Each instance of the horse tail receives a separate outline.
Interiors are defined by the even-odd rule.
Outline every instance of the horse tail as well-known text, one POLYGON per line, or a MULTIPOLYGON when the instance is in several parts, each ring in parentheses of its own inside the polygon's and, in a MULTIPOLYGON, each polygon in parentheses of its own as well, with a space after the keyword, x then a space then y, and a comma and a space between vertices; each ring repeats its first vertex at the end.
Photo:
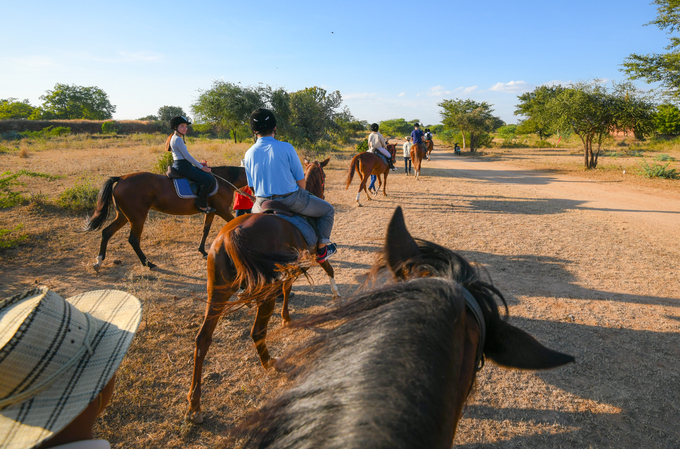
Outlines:
POLYGON ((240 226, 233 229, 224 241, 223 246, 232 264, 236 274, 231 284, 232 288, 245 287, 244 295, 248 298, 248 302, 264 300, 271 296, 275 292, 280 293, 283 285, 294 282, 311 264, 306 264, 305 259, 309 258, 308 254, 299 252, 295 250, 281 251, 262 251, 255 249, 248 243, 247 232, 240 226))
POLYGON ((357 154, 359 155, 354 156, 350 164, 350 167, 347 175, 346 186, 346 190, 348 189, 352 181, 354 174, 359 162, 361 154, 357 154))
POLYGON ((107 219, 113 202, 113 188, 114 184, 120 181, 121 177, 112 177, 107 180, 99 191, 97 204, 94 212, 92 216, 88 218, 84 229, 87 231, 92 231, 100 229, 107 219))

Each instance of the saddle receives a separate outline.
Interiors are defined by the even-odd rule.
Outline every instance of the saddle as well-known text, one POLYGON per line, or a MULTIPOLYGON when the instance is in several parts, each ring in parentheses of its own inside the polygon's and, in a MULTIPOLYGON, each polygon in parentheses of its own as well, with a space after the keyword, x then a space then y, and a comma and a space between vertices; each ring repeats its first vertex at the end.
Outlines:
MULTIPOLYGON (((169 166, 166 172, 166 176, 173 181, 178 197, 185 199, 196 198, 198 193, 198 185, 194 182, 184 177, 171 166, 169 166)), ((218 182, 214 182, 214 187, 208 196, 212 196, 216 194, 219 188, 218 182)))
POLYGON ((261 213, 268 214, 282 215, 292 217, 294 214, 289 208, 279 201, 273 200, 266 200, 260 204, 261 213))
POLYGON ((275 215, 293 224, 302 234, 309 247, 315 247, 319 239, 318 230, 318 219, 314 217, 309 217, 292 212, 286 205, 279 201, 273 200, 265 200, 260 205, 261 213, 275 215))
POLYGON ((370 152, 380 157, 384 162, 384 163, 389 165, 389 161, 387 157, 385 156, 380 152, 376 149, 371 149, 367 151, 370 152))

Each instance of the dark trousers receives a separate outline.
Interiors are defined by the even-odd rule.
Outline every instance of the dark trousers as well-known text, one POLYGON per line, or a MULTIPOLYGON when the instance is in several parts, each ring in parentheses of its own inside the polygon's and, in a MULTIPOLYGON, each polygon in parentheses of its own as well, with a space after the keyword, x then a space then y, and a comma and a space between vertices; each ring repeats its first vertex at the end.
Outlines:
POLYGON ((197 207, 206 209, 208 196, 215 185, 215 179, 212 175, 197 168, 189 162, 185 160, 178 160, 173 162, 173 168, 181 175, 194 182, 199 186, 196 203, 197 207))
POLYGON ((405 173, 409 174, 411 171, 411 161, 410 157, 404 157, 405 171, 405 173))
POLYGON ((235 217, 239 217, 239 216, 251 213, 251 210, 253 209, 238 209, 240 210, 235 210, 235 217))

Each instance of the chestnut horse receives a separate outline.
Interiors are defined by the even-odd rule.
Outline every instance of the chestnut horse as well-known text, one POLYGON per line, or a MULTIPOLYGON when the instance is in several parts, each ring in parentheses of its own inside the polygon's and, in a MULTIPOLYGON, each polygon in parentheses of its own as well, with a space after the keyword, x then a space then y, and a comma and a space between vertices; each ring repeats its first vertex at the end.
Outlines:
POLYGON ((290 360, 301 363, 293 373, 299 376, 296 384, 247 420, 235 433, 249 437, 243 448, 441 448, 451 448, 464 405, 486 356, 500 366, 532 370, 555 368, 574 361, 574 357, 546 348, 527 333, 511 325, 500 315, 497 300, 505 304, 503 296, 493 285, 482 280, 489 278, 456 253, 433 243, 413 238, 407 230, 401 210, 397 208, 388 227, 383 257, 387 267, 374 266, 373 275, 388 268, 397 282, 371 291, 361 293, 329 311, 297 321, 293 327, 325 326, 322 331, 301 346, 288 352, 280 364, 287 365, 290 360))
POLYGON ((426 142, 425 140, 426 148, 426 157, 428 161, 430 161, 431 155, 431 153, 433 150, 434 145, 432 140, 427 140, 426 142))
MULTIPOLYGON (((266 370, 277 360, 270 357, 265 341, 268 322, 274 310, 276 298, 283 291, 283 301, 282 316, 284 323, 289 322, 288 299, 293 282, 310 264, 299 265, 307 251, 315 256, 316 248, 309 248, 302 234, 293 224, 273 214, 254 213, 238 217, 224 226, 210 248, 208 259, 208 281, 207 285, 208 299, 203 323, 197 335, 192 382, 188 396, 190 407, 186 417, 196 423, 201 423, 203 418, 200 406, 202 366, 212 340, 212 335, 221 315, 244 304, 257 303, 257 312, 251 334, 262 365, 266 370), (228 300, 241 287, 245 288, 243 298, 233 302, 228 300)), ((330 157, 322 162, 305 162, 306 189, 319 198, 324 199, 325 174, 323 168, 329 162, 330 157)), ((334 280, 334 272, 329 261, 319 264, 329 276, 334 299, 340 296, 334 280)))
MULTIPOLYGON (((383 195, 386 196, 386 180, 390 170, 389 165, 384 162, 383 158, 371 152, 363 152, 353 157, 351 162, 346 181, 346 190, 348 189, 353 179, 355 171, 358 171, 361 177, 360 185, 357 193, 356 200, 358 206, 363 206, 360 202, 360 194, 362 190, 366 193, 368 199, 371 200, 367 187, 367 181, 370 175, 376 175, 378 180, 378 187, 376 190, 376 196, 379 191, 381 186, 383 187, 383 195), (383 174, 383 179, 380 178, 383 174)), ((389 144, 385 147, 390 153, 392 162, 395 162, 395 144, 389 144)))
MULTIPOLYGON (((127 223, 132 224, 128 240, 143 265, 152 270, 157 266, 149 261, 141 249, 140 245, 142 230, 150 209, 173 215, 191 215, 199 213, 193 199, 182 199, 178 197, 172 180, 166 176, 145 172, 140 172, 119 177, 111 177, 104 184, 99 192, 96 210, 88 220, 84 230, 91 231, 100 229, 108 218, 111 208, 115 204, 116 216, 113 222, 103 229, 99 254, 93 268, 98 272, 106 255, 107 245, 112 236, 127 223)), ((206 258, 205 244, 215 213, 228 222, 234 218, 230 210, 235 188, 217 177, 223 178, 238 188, 246 186, 247 182, 244 168, 238 167, 221 166, 212 168, 212 173, 216 175, 219 187, 215 195, 208 198, 208 205, 217 210, 205 216, 202 239, 198 249, 206 258)))
POLYGON ((414 144, 411 146, 410 153, 412 162, 415 174, 416 179, 420 178, 419 177, 422 161, 426 156, 427 152, 426 148, 424 144, 414 144))

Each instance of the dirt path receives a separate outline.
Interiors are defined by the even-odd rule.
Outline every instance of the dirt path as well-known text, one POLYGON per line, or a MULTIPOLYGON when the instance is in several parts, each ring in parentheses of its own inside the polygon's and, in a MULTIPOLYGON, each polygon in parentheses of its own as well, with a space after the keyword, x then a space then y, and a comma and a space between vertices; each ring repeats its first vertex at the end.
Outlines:
MULTIPOLYGON (((601 182, 534 171, 515 161, 452 156, 436 147, 432 162, 424 162, 420 182, 403 174, 403 158, 387 179, 387 197, 379 196, 356 207, 357 180, 345 191, 348 160, 334 158, 326 171, 326 199, 336 207, 334 237, 341 250, 332 261, 341 293, 348 296, 356 289, 381 248, 387 223, 396 206, 402 205, 411 234, 443 245, 484 266, 508 301, 512 322, 550 347, 574 355, 578 363, 549 372, 509 371, 488 363, 478 376, 477 387, 459 427, 455 442, 458 448, 576 447, 680 448, 680 282, 680 232, 677 225, 680 196, 672 191, 630 187, 614 182, 601 182)), ((285 376, 261 370, 249 333, 254 311, 243 310, 221 319, 205 364, 203 402, 207 421, 201 426, 185 425, 186 396, 190 381, 194 338, 205 307, 206 264, 196 250, 200 236, 200 217, 172 217, 152 212, 145 227, 141 246, 161 270, 152 273, 141 266, 127 242, 127 227, 112 238, 106 263, 97 276, 90 268, 99 247, 100 233, 81 233, 82 218, 48 208, 24 206, 0 211, 3 226, 24 225, 29 242, 4 254, 0 260, 0 291, 2 298, 36 284, 47 284, 65 296, 100 288, 118 288, 140 296, 145 306, 142 325, 120 370, 114 401, 96 426, 97 434, 119 447, 219 447, 226 431, 289 384, 285 376)), ((87 162, 100 170, 102 178, 151 168, 159 153, 122 148, 117 152, 88 150, 87 162)), ((316 285, 298 281, 291 305, 294 318, 327 308, 331 297, 329 283, 320 269, 310 271, 316 285)), ((37 152, 19 162, 34 170, 77 177, 57 162, 65 158, 61 150, 37 152)), ((280 318, 274 315, 267 340, 274 357, 295 346, 305 336, 280 328, 280 318)), ((15 169, 17 158, 0 154, 0 170, 15 169)), ((218 146, 198 155, 214 161, 223 156, 223 149, 218 146)), ((217 219, 208 241, 212 241, 223 222, 217 219)), ((50 184, 34 187, 49 192, 50 184)))

